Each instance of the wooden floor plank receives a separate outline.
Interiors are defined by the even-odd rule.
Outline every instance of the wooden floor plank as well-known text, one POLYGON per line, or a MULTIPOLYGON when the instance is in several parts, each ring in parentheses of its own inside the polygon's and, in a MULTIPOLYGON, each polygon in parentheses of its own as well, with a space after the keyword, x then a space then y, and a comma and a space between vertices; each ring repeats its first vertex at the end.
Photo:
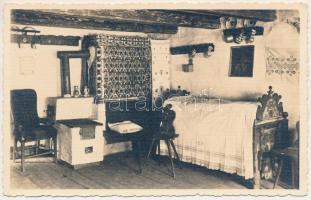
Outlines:
POLYGON ((133 154, 128 153, 110 156, 103 161, 100 166, 90 166, 80 169, 74 170, 65 165, 53 163, 51 158, 47 158, 35 160, 26 163, 26 171, 24 174, 20 172, 20 163, 11 163, 11 188, 16 188, 27 189, 31 188, 36 189, 167 189, 171 188, 178 189, 221 189, 225 188, 232 189, 240 189, 246 188, 234 180, 234 176, 228 175, 225 173, 206 169, 206 168, 183 163, 183 168, 179 169, 176 165, 176 179, 172 178, 170 173, 169 160, 165 158, 162 159, 162 164, 159 166, 157 162, 151 159, 147 160, 143 158, 143 174, 137 174, 138 166, 133 154))
POLYGON ((85 185, 90 183, 83 177, 80 177, 78 173, 74 170, 72 170, 66 167, 60 167, 57 165, 53 163, 47 168, 47 169, 56 176, 54 178, 55 183, 57 186, 57 188, 66 187, 64 188, 74 189, 77 187, 83 189, 89 189, 89 185, 85 185))

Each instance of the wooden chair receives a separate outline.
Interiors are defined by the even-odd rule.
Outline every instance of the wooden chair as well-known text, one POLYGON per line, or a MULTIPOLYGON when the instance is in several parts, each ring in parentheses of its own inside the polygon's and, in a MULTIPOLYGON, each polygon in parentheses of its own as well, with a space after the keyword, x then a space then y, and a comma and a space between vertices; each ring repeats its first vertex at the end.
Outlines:
POLYGON ((178 154, 175 146, 173 140, 179 136, 180 135, 176 134, 175 129, 173 125, 176 115, 175 111, 171 109, 173 105, 169 104, 163 108, 162 113, 161 123, 159 131, 153 134, 150 146, 148 151, 147 158, 148 159, 155 144, 156 144, 156 150, 158 150, 158 155, 160 155, 160 141, 163 139, 167 147, 171 166, 171 170, 173 178, 175 178, 175 173, 172 152, 171 148, 173 149, 176 160, 177 159, 179 167, 181 168, 179 155, 178 154))
POLYGON ((14 129, 13 131, 14 135, 13 160, 15 161, 16 156, 17 152, 17 143, 20 142, 21 146, 21 171, 24 172, 26 167, 24 166, 25 160, 25 146, 26 142, 35 141, 37 143, 35 155, 27 156, 27 158, 32 157, 44 155, 54 153, 54 161, 57 162, 57 138, 57 130, 53 127, 51 122, 47 118, 38 118, 37 107, 37 95, 35 91, 31 89, 23 89, 19 90, 11 90, 11 109, 13 117, 14 123, 14 129), (43 153, 39 153, 40 144, 40 140, 45 140, 47 139, 52 139, 54 147, 43 153))

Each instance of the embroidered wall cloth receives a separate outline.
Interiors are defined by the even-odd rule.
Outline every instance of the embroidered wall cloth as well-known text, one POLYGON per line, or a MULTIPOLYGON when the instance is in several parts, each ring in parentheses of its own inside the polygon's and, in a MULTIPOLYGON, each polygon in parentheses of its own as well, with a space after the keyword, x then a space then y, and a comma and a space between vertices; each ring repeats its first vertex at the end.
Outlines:
POLYGON ((272 76, 277 76, 282 79, 283 78, 289 78, 294 79, 298 77, 299 77, 299 50, 297 49, 274 48, 267 47, 265 48, 266 58, 266 75, 267 77, 272 76))
POLYGON ((89 37, 90 39, 89 44, 95 46, 96 52, 95 62, 92 64, 90 72, 90 82, 92 93, 95 93, 98 98, 104 100, 139 97, 151 97, 151 47, 149 38, 137 36, 122 36, 102 34, 89 37))

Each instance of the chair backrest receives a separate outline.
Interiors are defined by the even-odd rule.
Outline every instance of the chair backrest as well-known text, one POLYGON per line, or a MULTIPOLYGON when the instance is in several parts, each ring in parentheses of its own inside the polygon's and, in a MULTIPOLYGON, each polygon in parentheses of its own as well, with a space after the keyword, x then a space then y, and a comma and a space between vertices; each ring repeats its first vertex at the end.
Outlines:
POLYGON ((16 124, 23 125, 25 128, 39 125, 39 119, 37 111, 37 95, 35 91, 31 89, 20 89, 16 90, 11 90, 11 108, 15 126, 16 124))
POLYGON ((160 129, 162 133, 171 134, 175 134, 175 129, 173 123, 176 117, 176 114, 174 110, 172 110, 172 106, 171 104, 167 104, 163 109, 162 112, 162 116, 160 129))

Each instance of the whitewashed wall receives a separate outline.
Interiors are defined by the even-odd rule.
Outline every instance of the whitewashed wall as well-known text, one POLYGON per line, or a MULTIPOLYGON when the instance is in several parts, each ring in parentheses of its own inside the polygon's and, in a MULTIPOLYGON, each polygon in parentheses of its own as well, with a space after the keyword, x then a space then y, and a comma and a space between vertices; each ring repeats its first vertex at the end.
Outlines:
MULTIPOLYGON (((265 77, 265 46, 271 47, 292 48, 294 44, 298 44, 299 40, 299 35, 290 25, 279 22, 265 24, 265 32, 264 36, 257 36, 255 40, 251 45, 255 45, 254 66, 253 77, 229 77, 230 58, 231 46, 249 45, 244 43, 238 45, 234 43, 226 43, 223 41, 222 30, 212 30, 193 28, 179 28, 178 33, 174 35, 170 38, 170 46, 205 43, 214 43, 215 49, 211 57, 204 58, 202 54, 197 54, 194 59, 194 71, 190 73, 183 72, 181 66, 188 62, 188 55, 178 55, 170 56, 170 67, 171 87, 175 89, 179 85, 195 94, 199 94, 204 90, 210 95, 215 97, 239 99, 246 98, 256 98, 266 91, 268 86, 272 85, 276 91, 283 95, 284 109, 289 112, 290 127, 294 128, 296 123, 299 119, 299 113, 298 94, 299 86, 298 82, 294 83, 290 83, 284 80, 270 80, 265 77)), ((60 60, 56 57, 57 51, 68 51, 81 50, 80 46, 71 46, 37 45, 37 49, 31 49, 29 44, 23 44, 19 49, 17 44, 11 44, 9 49, 10 53, 9 66, 5 69, 9 70, 10 84, 10 89, 25 88, 32 88, 36 90, 38 94, 38 111, 40 116, 46 116, 45 111, 48 97, 61 96, 60 79, 60 60), (21 74, 19 57, 34 57, 33 73, 26 75, 21 74)), ((41 31, 41 34, 85 36, 83 35, 105 33, 127 35, 146 35, 142 33, 134 33, 77 29, 35 26, 33 27, 41 31)), ((80 85, 81 59, 70 59, 71 73, 71 86, 80 85)), ((293 48, 299 48, 297 45, 293 48)))
MULTIPOLYGON (((46 45, 36 45, 36 49, 32 49, 29 44, 22 44, 20 49, 17 44, 10 44, 10 53, 11 57, 9 60, 9 73, 11 82, 10 83, 10 89, 31 88, 36 90, 38 97, 38 112, 41 117, 46 115, 45 111, 48 97, 54 97, 61 96, 60 65, 60 59, 57 58, 57 51, 74 51, 81 50, 81 45, 77 46, 46 45), (33 68, 33 74, 23 75, 20 71, 19 57, 34 57, 33 68)), ((34 28, 40 31, 42 35, 47 35, 80 36, 81 38, 85 35, 92 34, 98 34, 105 33, 123 35, 146 35, 142 33, 117 32, 81 29, 60 28, 54 27, 32 26, 34 28)), ((71 91, 73 91, 73 85, 80 85, 81 71, 81 59, 70 59, 70 65, 71 91)))
POLYGON ((286 23, 279 22, 265 24, 265 32, 263 36, 255 36, 255 42, 250 44, 240 43, 242 44, 228 43, 224 42, 222 34, 222 30, 214 30, 187 28, 179 28, 178 33, 170 38, 170 42, 172 47, 183 45, 206 43, 214 43, 215 50, 210 57, 206 58, 201 54, 196 54, 194 61, 194 72, 187 73, 182 71, 182 64, 188 63, 188 55, 171 55, 171 86, 176 89, 178 85, 194 94, 202 94, 204 90, 209 96, 216 97, 234 99, 247 99, 251 98, 256 99, 263 94, 267 90, 269 85, 272 85, 274 91, 279 93, 283 96, 284 110, 289 112, 289 123, 291 128, 295 128, 296 123, 299 119, 299 100, 298 96, 299 86, 299 81, 292 79, 272 79, 266 77, 265 47, 286 48, 299 48, 299 35, 295 29, 286 23), (231 50, 231 46, 242 46, 244 45, 255 45, 254 56, 253 77, 229 77, 231 50))
POLYGON ((234 43, 227 43, 222 40, 222 30, 193 29, 191 28, 180 28, 177 34, 171 38, 171 46, 176 46, 189 44, 212 43, 215 45, 215 50, 210 57, 204 58, 202 53, 196 55, 193 61, 194 65, 194 71, 190 73, 186 73, 182 71, 181 65, 188 62, 188 55, 177 55, 171 56, 172 85, 174 89, 179 85, 195 94, 199 94, 204 90, 209 90, 211 96, 214 96, 228 98, 239 98, 243 95, 252 95, 260 93, 265 86, 262 82, 265 70, 264 65, 263 37, 256 37, 256 41, 250 45, 255 45, 254 65, 253 78, 245 77, 229 77, 230 61, 231 46, 239 46, 247 44, 238 45, 234 43))

